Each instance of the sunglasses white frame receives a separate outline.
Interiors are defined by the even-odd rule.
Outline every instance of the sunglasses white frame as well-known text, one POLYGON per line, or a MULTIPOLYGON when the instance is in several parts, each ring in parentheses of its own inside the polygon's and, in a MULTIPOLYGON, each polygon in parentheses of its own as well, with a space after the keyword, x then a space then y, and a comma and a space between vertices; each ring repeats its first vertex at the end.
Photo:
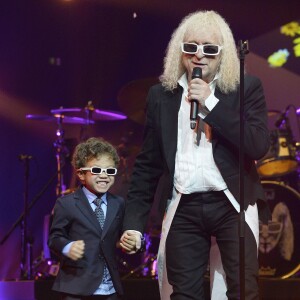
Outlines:
POLYGON ((100 174, 104 173, 108 176, 113 176, 117 174, 117 168, 111 167, 107 168, 103 168, 96 166, 92 166, 94 167, 86 167, 78 169, 77 171, 89 171, 92 173, 90 174, 97 175, 102 175, 100 174), (101 170, 100 173, 96 173, 92 171, 93 168, 97 168, 101 170), (108 169, 112 169, 116 172, 113 174, 108 174, 107 171, 108 169))
POLYGON ((201 49, 202 54, 205 55, 214 56, 218 55, 223 48, 224 47, 216 44, 209 44, 199 45, 195 43, 183 42, 181 44, 181 49, 183 53, 190 54, 194 54, 198 53, 199 49, 201 49), (206 47, 207 46, 217 46, 218 51, 215 54, 209 53, 204 52, 204 47, 206 47), (193 52, 189 52, 184 50, 184 46, 185 44, 194 45, 197 47, 197 50, 193 52))

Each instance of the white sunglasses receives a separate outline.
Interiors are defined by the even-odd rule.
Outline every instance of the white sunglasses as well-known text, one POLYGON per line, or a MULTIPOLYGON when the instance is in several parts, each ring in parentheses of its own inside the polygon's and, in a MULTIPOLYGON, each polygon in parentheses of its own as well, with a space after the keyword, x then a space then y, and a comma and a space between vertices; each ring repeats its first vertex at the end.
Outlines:
POLYGON ((109 176, 116 175, 117 173, 117 169, 112 167, 108 168, 103 168, 95 166, 91 167, 86 167, 78 169, 77 171, 89 171, 92 173, 90 174, 98 175, 104 173, 108 175, 109 176))
POLYGON ((199 45, 195 43, 181 43, 181 48, 182 52, 189 54, 194 54, 198 53, 199 49, 201 49, 201 52, 205 55, 210 55, 214 56, 218 55, 223 47, 223 46, 218 45, 214 44, 209 44, 199 45))

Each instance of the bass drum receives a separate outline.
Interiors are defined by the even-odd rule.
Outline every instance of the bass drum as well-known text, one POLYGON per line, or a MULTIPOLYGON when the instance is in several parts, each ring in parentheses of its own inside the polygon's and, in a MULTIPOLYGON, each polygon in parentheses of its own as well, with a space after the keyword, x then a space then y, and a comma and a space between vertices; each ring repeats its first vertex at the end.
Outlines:
POLYGON ((260 222, 259 235, 259 252, 258 256, 259 262, 259 275, 265 277, 278 277, 283 279, 290 277, 295 274, 300 270, 300 220, 299 216, 300 212, 300 195, 297 191, 281 182, 271 181, 262 181, 263 188, 272 214, 272 219, 267 225, 260 222))

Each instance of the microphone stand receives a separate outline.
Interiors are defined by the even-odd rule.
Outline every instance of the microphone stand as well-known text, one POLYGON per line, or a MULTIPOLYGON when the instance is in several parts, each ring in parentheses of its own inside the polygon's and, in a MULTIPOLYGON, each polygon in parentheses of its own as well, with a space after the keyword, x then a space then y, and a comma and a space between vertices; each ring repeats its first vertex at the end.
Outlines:
POLYGON ((239 41, 239 48, 240 70, 240 137, 239 160, 239 179, 240 202, 239 225, 239 248, 240 270, 240 298, 241 300, 245 299, 245 222, 244 186, 244 132, 244 67, 245 55, 249 53, 248 41, 239 41))

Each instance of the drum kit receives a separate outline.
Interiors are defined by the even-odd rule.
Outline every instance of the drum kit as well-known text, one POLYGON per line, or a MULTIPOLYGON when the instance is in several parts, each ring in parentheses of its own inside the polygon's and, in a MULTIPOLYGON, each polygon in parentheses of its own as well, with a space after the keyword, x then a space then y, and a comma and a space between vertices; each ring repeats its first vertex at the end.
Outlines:
MULTIPOLYGON (((284 279, 293 276, 298 276, 300 269, 300 208, 299 179, 300 143, 295 141, 292 132, 288 116, 287 115, 289 111, 294 106, 290 105, 283 112, 271 110, 268 115, 278 117, 274 124, 276 129, 270 131, 270 146, 269 150, 265 156, 257 162, 257 170, 260 176, 268 204, 272 213, 272 220, 267 225, 260 223, 259 234, 259 275, 263 277, 275 277, 284 279)), ((298 110, 296 109, 296 119, 298 110)))
MULTIPOLYGON (((300 142, 295 143, 287 114, 292 107, 290 104, 283 113, 274 109, 268 112, 268 117, 276 117, 275 129, 270 131, 270 137, 271 145, 266 155, 255 163, 260 176, 267 200, 272 213, 272 220, 267 225, 260 223, 259 248, 259 276, 267 277, 285 278, 298 275, 300 268, 300 219, 298 215, 300 211, 299 176, 300 142)), ((63 124, 79 124, 85 127, 100 121, 121 120, 128 118, 139 124, 144 124, 144 101, 146 97, 145 90, 157 81, 156 77, 150 79, 130 83, 122 89, 118 97, 119 105, 126 114, 118 112, 95 109, 91 101, 83 108, 59 108, 51 110, 52 115, 26 115, 26 119, 48 122, 56 122, 57 126, 56 134, 57 140, 53 143, 56 149, 57 167, 57 196, 67 193, 63 180, 62 169, 65 153, 63 124), (133 99, 136 105, 131 105, 133 99)), ((157 254, 160 237, 159 232, 146 234, 146 252, 130 257, 119 252, 119 268, 123 279, 130 277, 139 278, 157 278, 157 254)), ((125 145, 126 154, 129 145, 122 143, 120 149, 123 154, 125 145)))

